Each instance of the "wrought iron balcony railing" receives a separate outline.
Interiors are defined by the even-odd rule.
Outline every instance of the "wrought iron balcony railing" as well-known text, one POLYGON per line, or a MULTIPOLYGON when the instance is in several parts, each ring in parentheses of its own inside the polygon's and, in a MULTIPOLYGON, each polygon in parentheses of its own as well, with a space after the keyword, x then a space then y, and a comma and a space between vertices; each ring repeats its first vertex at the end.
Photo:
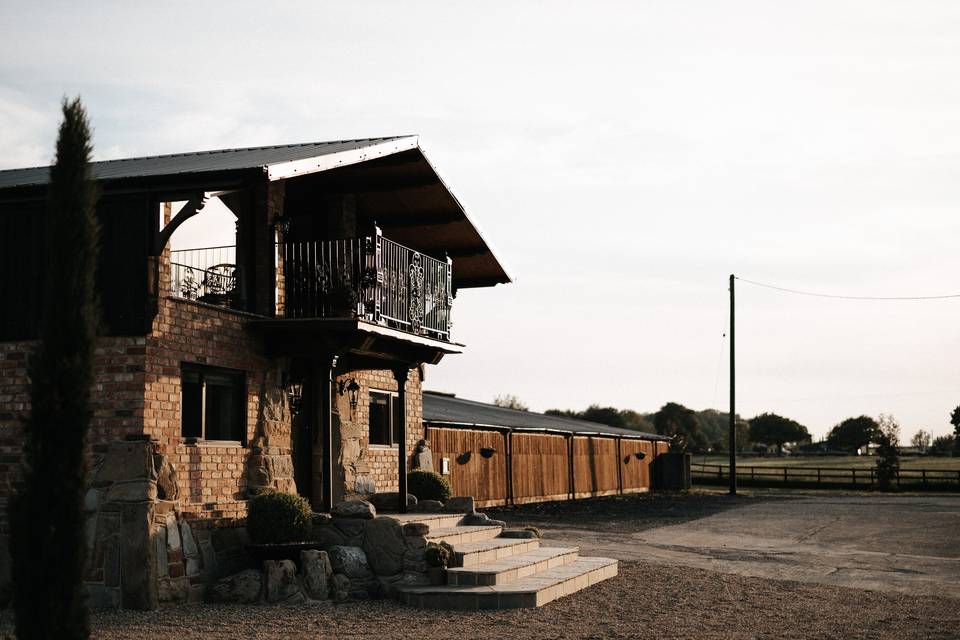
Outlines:
POLYGON ((357 317, 412 333, 446 341, 450 340, 452 293, 452 261, 441 261, 384 238, 378 228, 373 235, 361 238, 327 241, 284 242, 277 245, 278 287, 277 314, 281 317, 297 318, 357 317))
POLYGON ((238 309, 242 308, 243 302, 240 268, 236 263, 236 248, 232 246, 222 246, 195 249, 171 251, 171 273, 170 286, 172 296, 238 309))

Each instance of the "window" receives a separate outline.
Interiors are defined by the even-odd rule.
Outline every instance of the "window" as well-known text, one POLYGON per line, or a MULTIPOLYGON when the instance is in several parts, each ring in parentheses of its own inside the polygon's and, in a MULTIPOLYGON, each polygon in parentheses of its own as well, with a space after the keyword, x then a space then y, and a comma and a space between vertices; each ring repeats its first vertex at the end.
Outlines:
POLYGON ((245 377, 243 373, 228 370, 184 364, 182 368, 182 437, 218 441, 234 441, 244 443, 246 434, 245 389, 245 377))
POLYGON ((400 407, 399 398, 396 393, 377 391, 370 391, 369 420, 369 444, 392 445, 398 444, 401 437, 403 412, 400 407))

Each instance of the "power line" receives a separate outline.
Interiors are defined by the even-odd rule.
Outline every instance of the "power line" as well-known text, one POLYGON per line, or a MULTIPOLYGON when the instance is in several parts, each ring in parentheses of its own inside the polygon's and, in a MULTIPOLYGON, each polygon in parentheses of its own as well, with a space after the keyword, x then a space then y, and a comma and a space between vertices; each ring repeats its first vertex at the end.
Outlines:
POLYGON ((960 298, 960 293, 956 294, 925 296, 891 296, 887 297, 877 296, 856 296, 829 294, 805 291, 763 283, 739 277, 736 277, 737 280, 757 286, 794 294, 815 297, 835 299, 860 300, 873 301, 896 301, 919 300, 928 300, 960 298))

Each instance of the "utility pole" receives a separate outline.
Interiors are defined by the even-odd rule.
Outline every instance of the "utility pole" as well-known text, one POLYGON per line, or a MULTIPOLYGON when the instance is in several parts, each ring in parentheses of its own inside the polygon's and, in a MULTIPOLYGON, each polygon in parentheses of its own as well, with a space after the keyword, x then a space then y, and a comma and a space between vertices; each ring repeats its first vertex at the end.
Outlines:
POLYGON ((732 273, 729 277, 730 311, 730 334, 729 347, 730 351, 729 414, 729 471, 730 475, 729 494, 736 495, 737 491, 736 460, 736 422, 735 399, 735 284, 735 277, 732 273))

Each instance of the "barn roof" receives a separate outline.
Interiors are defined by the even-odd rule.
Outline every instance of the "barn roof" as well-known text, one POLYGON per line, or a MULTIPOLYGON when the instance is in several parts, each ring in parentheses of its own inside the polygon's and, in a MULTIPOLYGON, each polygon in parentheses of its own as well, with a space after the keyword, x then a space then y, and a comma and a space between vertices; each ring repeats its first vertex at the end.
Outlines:
MULTIPOLYGON (((164 177, 187 174, 258 169, 277 174, 287 165, 296 162, 302 163, 301 173, 307 172, 312 160, 316 160, 314 170, 324 167, 328 169, 383 156, 417 147, 417 136, 396 136, 375 138, 201 151, 91 162, 92 176, 98 180, 116 180, 134 178, 164 177)), ((40 186, 49 183, 49 166, 0 170, 0 189, 25 186, 40 186)))
MULTIPOLYGON (((316 189, 356 193, 359 207, 374 219, 389 238, 423 252, 453 257, 454 284, 457 288, 480 287, 512 282, 511 277, 460 202, 423 152, 417 135, 398 136, 192 152, 91 162, 91 175, 108 189, 112 187, 151 191, 176 181, 215 182, 228 178, 245 179, 253 175, 265 175, 269 181, 287 180, 316 189)), ((49 183, 50 167, 33 167, 0 171, 0 198, 15 197, 25 190, 40 191, 49 183)))
POLYGON ((424 422, 428 424, 466 428, 473 427, 511 428, 515 430, 552 431, 585 435, 593 434, 622 436, 655 440, 668 440, 665 436, 616 427, 567 417, 548 415, 530 411, 522 411, 456 397, 450 394, 429 391, 425 390, 423 394, 423 412, 424 422))

